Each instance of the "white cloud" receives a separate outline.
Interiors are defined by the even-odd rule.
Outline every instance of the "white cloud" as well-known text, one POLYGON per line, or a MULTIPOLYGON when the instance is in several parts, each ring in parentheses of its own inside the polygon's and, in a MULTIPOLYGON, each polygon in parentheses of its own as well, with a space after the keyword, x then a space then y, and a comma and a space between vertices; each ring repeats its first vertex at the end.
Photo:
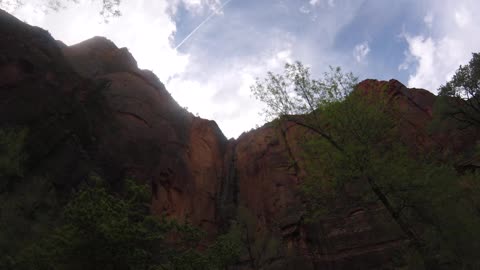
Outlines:
POLYGON ((242 9, 242 5, 237 5, 235 9, 225 9, 225 16, 214 16, 181 49, 181 53, 175 49, 172 41, 180 26, 182 33, 176 38, 182 38, 197 25, 198 21, 215 11, 226 0, 122 0, 121 10, 124 15, 105 24, 98 13, 101 8, 101 1, 81 0, 76 6, 67 0, 68 8, 57 13, 53 12, 47 15, 41 12, 35 12, 36 7, 28 4, 14 14, 21 18, 50 31, 55 38, 63 41, 67 44, 73 44, 97 35, 105 36, 115 42, 118 47, 128 47, 141 68, 151 69, 157 74, 180 105, 188 107, 192 113, 198 113, 202 117, 215 120, 227 137, 234 137, 258 124, 263 123, 263 119, 259 114, 263 105, 252 98, 249 87, 254 83, 256 77, 263 77, 267 71, 281 72, 286 61, 301 60, 305 65, 312 64, 312 71, 320 73, 329 65, 344 65, 352 61, 351 56, 338 53, 335 49, 335 42, 337 34, 354 19, 364 0, 346 4, 325 0, 313 0, 305 1, 305 5, 317 19, 314 27, 309 26, 305 28, 305 33, 298 34, 296 30, 299 19, 304 19, 304 15, 294 11, 297 17, 274 16, 283 20, 280 24, 264 19, 265 12, 276 12, 283 15, 285 10, 267 1, 254 2, 257 9, 242 9), (321 32, 321 43, 314 37, 321 32), (313 9, 309 4, 325 7, 313 9), (334 13, 329 7, 336 4, 334 13))
POLYGON ((467 51, 462 41, 445 37, 440 40, 435 40, 430 37, 417 36, 411 37, 406 37, 409 47, 409 52, 417 64, 416 73, 409 78, 408 85, 411 87, 425 88, 435 93, 439 86, 451 78, 458 66, 467 60, 469 53, 463 53, 467 51))
MULTIPOLYGON (((405 62, 399 66, 399 69, 415 66, 416 68, 409 77, 408 85, 411 87, 419 87, 435 92, 440 86, 450 79, 461 64, 466 64, 471 57, 471 53, 480 51, 480 36, 472 33, 478 32, 478 25, 480 25, 480 17, 475 17, 471 15, 470 10, 480 10, 480 2, 469 0, 446 0, 441 4, 431 0, 432 20, 435 13, 436 23, 431 25, 435 35, 417 34, 404 33, 404 37, 408 45, 405 62)), ((424 21, 428 24, 428 18, 424 21)))
POLYGON ((281 71, 285 62, 292 62, 290 49, 286 48, 255 58, 257 59, 239 60, 235 62, 227 69, 208 74, 208 78, 203 80, 186 73, 169 81, 166 86, 170 89, 177 89, 171 94, 175 99, 181 101, 181 105, 186 107, 194 114, 199 113, 200 117, 215 120, 223 131, 227 137, 238 137, 242 132, 247 131, 256 125, 260 125, 264 123, 264 119, 259 113, 263 107, 263 104, 253 98, 251 94, 250 86, 253 85, 257 77, 263 77, 267 71, 277 72, 281 71))
POLYGON ((368 54, 369 54, 370 50, 368 43, 369 42, 362 42, 364 43, 357 44, 354 48, 353 53, 355 60, 359 63, 363 62, 368 54))
POLYGON ((309 10, 306 6, 301 6, 299 9, 300 12, 304 14, 309 14, 311 12, 310 8, 309 10))
MULTIPOLYGON (((335 7, 335 0, 326 0, 326 4, 330 7, 335 7)), ((315 6, 320 4, 320 0, 310 0, 309 3, 310 5, 315 6)))
MULTIPOLYGON (((410 62, 414 61, 418 61, 418 67, 415 75, 411 76, 408 83, 411 86, 420 87, 430 89, 439 83, 435 77, 435 67, 434 65, 436 49, 436 45, 434 41, 430 38, 426 38, 422 36, 418 36, 412 37, 406 36, 409 47, 410 62)), ((404 65, 408 65, 406 62, 404 65)))
POLYGON ((471 15, 469 11, 464 7, 460 7, 454 11, 455 21, 458 27, 462 28, 466 27, 470 22, 471 24, 471 15))
POLYGON ((398 66, 398 69, 399 71, 408 70, 417 59, 409 52, 411 51, 404 51, 405 58, 403 62, 398 66))
MULTIPOLYGON (((274 71, 282 68, 285 61, 291 61, 289 49, 291 45, 288 35, 284 33, 282 38, 270 39, 271 43, 267 43, 263 40, 258 40, 258 44, 262 44, 262 50, 245 58, 229 58, 222 61, 214 61, 218 52, 210 52, 199 42, 203 36, 198 35, 196 40, 189 49, 188 54, 182 54, 174 49, 171 40, 177 29, 174 20, 175 15, 169 12, 170 5, 167 1, 153 0, 136 1, 132 0, 122 2, 123 16, 107 24, 97 23, 102 21, 95 19, 97 15, 92 15, 88 22, 84 22, 83 15, 92 14, 95 7, 82 7, 92 2, 86 0, 69 13, 69 10, 56 14, 51 14, 40 20, 52 33, 55 37, 71 44, 98 35, 107 36, 119 46, 127 46, 142 68, 152 69, 160 78, 180 105, 187 107, 193 114, 198 113, 201 117, 215 120, 227 137, 236 137, 242 132, 248 130, 256 124, 263 124, 263 118, 258 114, 263 105, 251 98, 250 87, 258 76, 264 76, 268 70, 274 71), (57 24, 66 16, 71 16, 72 20, 66 20, 67 24, 57 24)), ((202 16, 201 12, 207 11, 208 4, 214 5, 215 1, 196 1, 188 0, 188 4, 194 16, 202 16), (204 4, 203 10, 198 5, 204 4)), ((234 32, 226 33, 240 39, 244 39, 249 30, 238 29, 234 32)), ((205 28, 215 24, 210 22, 205 28)), ((247 43, 252 44, 252 40, 247 43)))
POLYGON ((16 0, 3 0, 1 1, 0 2, 0 8, 4 10, 9 13, 14 11, 19 6, 19 2, 16 0))
POLYGON ((166 0, 169 4, 169 10, 172 14, 176 13, 179 6, 182 5, 190 12, 194 13, 197 15, 204 15, 207 13, 213 12, 218 13, 222 13, 221 6, 223 1, 219 0, 166 0))
POLYGON ((433 25, 434 17, 432 13, 428 13, 424 18, 424 22, 430 29, 433 25))
POLYGON ((176 32, 176 26, 172 18, 165 13, 168 6, 166 1, 154 0, 137 1, 131 0, 124 0, 120 7, 123 15, 105 24, 98 12, 101 8, 101 1, 80 0, 78 4, 68 3, 67 8, 58 12, 44 13, 39 11, 33 2, 28 2, 13 14, 29 23, 39 26, 48 30, 54 38, 61 40, 69 46, 95 36, 104 36, 110 39, 119 47, 127 47, 133 55, 141 68, 153 70, 163 81, 174 75, 183 72, 189 61, 189 55, 181 54, 172 48, 170 37, 176 32))

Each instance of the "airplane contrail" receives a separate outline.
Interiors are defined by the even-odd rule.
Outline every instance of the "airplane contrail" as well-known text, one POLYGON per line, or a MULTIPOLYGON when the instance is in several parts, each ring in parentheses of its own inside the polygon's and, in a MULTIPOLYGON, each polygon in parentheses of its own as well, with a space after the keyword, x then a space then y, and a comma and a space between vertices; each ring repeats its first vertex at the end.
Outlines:
MULTIPOLYGON (((203 21, 189 34, 175 47, 175 51, 177 49, 189 39, 195 32, 215 15, 218 14, 214 11, 203 21)), ((219 10, 220 11, 230 2, 233 0, 226 0, 221 6, 219 10)))

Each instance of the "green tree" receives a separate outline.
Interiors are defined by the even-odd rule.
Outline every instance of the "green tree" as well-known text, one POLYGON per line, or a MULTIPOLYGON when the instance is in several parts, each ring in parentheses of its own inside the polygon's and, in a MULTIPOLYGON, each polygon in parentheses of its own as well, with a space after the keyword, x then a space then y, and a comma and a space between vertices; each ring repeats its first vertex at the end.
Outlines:
POLYGON ((45 235, 44 239, 27 247, 8 263, 7 269, 37 269, 54 270, 99 269, 131 270, 142 269, 200 270, 205 269, 220 270, 237 261, 239 251, 239 230, 231 230, 225 234, 220 236, 202 252, 199 247, 204 235, 199 229, 187 223, 181 224, 173 220, 157 217, 149 214, 150 192, 146 186, 140 185, 129 179, 125 183, 124 193, 112 193, 106 182, 97 177, 93 177, 90 184, 85 186, 78 191, 65 208, 60 225, 49 234, 45 235))
POLYGON ((237 216, 233 227, 240 232, 240 241, 242 249, 241 250, 245 254, 251 269, 262 269, 265 263, 279 256, 280 246, 280 237, 275 235, 266 228, 261 228, 258 223, 258 219, 253 215, 249 209, 243 206, 239 206, 237 210, 237 216))
POLYGON ((240 256, 243 248, 242 241, 243 233, 242 229, 238 224, 234 223, 225 234, 220 235, 213 244, 207 250, 206 256, 209 262, 209 267, 206 269, 226 269, 230 266, 238 262, 240 256))
POLYGON ((173 220, 157 217, 150 214, 150 189, 146 186, 137 184, 131 180, 126 180, 119 192, 113 192, 106 181, 94 175, 75 192, 70 196, 64 195, 66 201, 58 201, 59 197, 52 181, 45 177, 29 174, 24 177, 27 158, 26 149, 28 132, 26 128, 0 128, 0 251, 0 269, 7 269, 193 269, 224 269, 238 260, 240 243, 240 231, 234 227, 226 233, 220 236, 203 249, 199 247, 209 242, 201 230, 187 223, 181 224, 173 220), (20 188, 12 192, 9 187, 10 182, 20 188))
POLYGON ((7 128, 5 129, 0 129, 0 179, 4 177, 8 177, 23 176, 23 166, 26 159, 26 154, 24 150, 25 146, 25 142, 27 137, 27 128, 19 129, 7 128))
POLYGON ((266 116, 276 116, 306 128, 308 138, 305 149, 307 169, 309 176, 303 188, 310 202, 312 213, 321 214, 328 210, 330 203, 338 198, 337 194, 347 185, 357 183, 364 187, 362 198, 380 202, 407 238, 427 269, 451 269, 452 263, 463 265, 469 259, 469 265, 475 264, 475 258, 469 253, 455 252, 460 248, 468 250, 477 246, 478 242, 470 240, 479 232, 470 224, 478 224, 478 219, 467 221, 472 218, 472 207, 461 197, 457 173, 449 166, 443 166, 427 155, 415 155, 415 149, 408 148, 397 127, 400 112, 387 92, 372 92, 355 89, 357 79, 349 73, 345 74, 338 68, 333 69, 320 80, 312 80, 308 69, 298 62, 293 65, 287 64, 283 75, 268 74, 265 80, 258 80, 252 88, 254 96, 268 104, 266 116), (448 215, 441 213, 447 204, 451 211, 448 215), (301 116, 290 115, 308 113, 301 116), (458 209, 464 209, 460 215, 458 209), (421 230, 418 224, 422 224, 421 230))
POLYGON ((28 131, 26 128, 4 128, 0 130, 0 195, 5 192, 15 183, 24 176, 25 170, 25 163, 27 159, 25 148, 28 131))
POLYGON ((443 102, 447 103, 443 105, 442 113, 461 122, 466 127, 472 126, 480 127, 480 53, 473 53, 472 58, 468 64, 460 67, 458 69, 451 80, 439 88, 439 96, 446 97, 453 97, 456 99, 444 99, 443 102))
POLYGON ((309 67, 304 67, 299 61, 293 64, 286 63, 284 73, 282 74, 274 74, 268 71, 266 79, 261 80, 257 78, 256 83, 251 88, 253 95, 258 99, 267 105, 263 112, 267 121, 280 117, 284 118, 308 129, 312 132, 320 136, 340 150, 341 148, 324 127, 320 125, 320 114, 318 109, 332 103, 341 101, 347 97, 359 80, 351 73, 343 73, 340 67, 330 67, 330 72, 325 72, 323 78, 319 80, 311 79, 309 67), (294 115, 302 115, 308 113, 310 117, 300 119, 294 115))
MULTIPOLYGON (((185 243, 180 242, 180 246, 177 245, 177 249, 172 249, 167 258, 163 263, 153 269, 186 270, 221 270, 226 269, 230 266, 238 262, 242 249, 241 240, 241 232, 237 226, 233 226, 225 233, 220 235, 211 243, 205 246, 200 250, 198 247, 198 238, 193 241, 196 245, 185 245, 185 243)), ((198 232, 195 228, 194 230, 198 232)))
POLYGON ((166 233, 174 227, 173 223, 162 221, 155 217, 148 214, 147 193, 145 187, 137 185, 132 181, 126 181, 126 193, 124 197, 110 193, 103 182, 96 178, 96 183, 80 190, 68 204, 65 209, 61 226, 57 228, 42 241, 27 248, 20 255, 15 269, 146 269, 155 262, 153 252, 164 238, 166 233))

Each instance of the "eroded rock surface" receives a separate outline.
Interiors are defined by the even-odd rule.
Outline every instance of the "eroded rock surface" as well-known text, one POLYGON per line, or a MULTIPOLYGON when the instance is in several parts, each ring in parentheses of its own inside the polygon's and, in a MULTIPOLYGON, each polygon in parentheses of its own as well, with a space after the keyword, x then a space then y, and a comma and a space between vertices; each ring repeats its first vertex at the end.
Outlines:
MULTIPOLYGON (((302 158, 302 142, 305 130, 291 122, 274 122, 242 135, 236 140, 227 140, 215 122, 195 117, 179 106, 152 72, 139 69, 133 56, 124 48, 118 48, 108 39, 97 37, 72 46, 66 46, 56 41, 44 30, 27 25, 0 10, 0 127, 27 126, 31 136, 28 146, 30 161, 36 163, 32 170, 43 171, 54 179, 56 189, 71 190, 92 171, 98 172, 113 184, 126 177, 132 177, 152 187, 152 211, 159 215, 166 215, 191 222, 207 231, 212 236, 226 228, 231 220, 246 211, 255 222, 254 234, 265 237, 265 254, 258 256, 256 264, 263 269, 383 269, 388 266, 395 251, 405 244, 405 238, 382 207, 375 203, 366 204, 352 199, 343 200, 333 214, 312 225, 304 221, 304 205, 298 188, 305 178, 305 168, 302 158)), ((397 81, 367 80, 359 84, 358 91, 387 93, 400 108, 402 132, 416 149, 448 149, 453 152, 469 148, 479 132, 466 131, 462 133, 433 134, 426 129, 431 121, 436 97, 428 91, 420 89, 409 89, 397 81)), ((238 269, 252 268, 248 257, 238 269)), ((28 174, 23 183, 12 190, 17 190, 29 185, 28 174)))
POLYGON ((227 142, 215 122, 202 119, 193 116, 178 105, 155 75, 150 71, 139 69, 134 59, 126 48, 119 49, 110 41, 101 37, 94 38, 72 46, 63 48, 64 55, 79 74, 93 80, 104 80, 110 83, 103 93, 109 110, 113 113, 114 123, 100 135, 99 142, 101 149, 98 156, 103 164, 112 168, 112 173, 118 172, 121 177, 129 176, 152 185, 153 200, 152 205, 153 211, 159 214, 165 214, 181 220, 187 219, 209 232, 216 232, 215 198, 223 172, 223 156, 227 142))

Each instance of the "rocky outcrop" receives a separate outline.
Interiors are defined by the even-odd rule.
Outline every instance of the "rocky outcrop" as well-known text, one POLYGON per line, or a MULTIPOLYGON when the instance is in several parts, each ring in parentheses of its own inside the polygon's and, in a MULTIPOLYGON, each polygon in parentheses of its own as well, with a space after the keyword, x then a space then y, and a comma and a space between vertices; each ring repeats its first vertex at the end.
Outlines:
POLYGON ((113 168, 111 174, 120 173, 119 177, 130 177, 151 184, 153 197, 152 209, 155 213, 164 214, 182 220, 186 219, 205 230, 214 233, 216 229, 216 195, 223 173, 223 158, 227 141, 215 122, 198 118, 187 112, 175 102, 163 85, 151 71, 141 70, 137 67, 136 61, 126 48, 119 49, 110 41, 101 37, 96 37, 73 46, 63 48, 64 55, 79 74, 92 80, 106 80, 110 83, 103 93, 109 111, 113 113, 114 122, 99 135, 98 142, 100 149, 96 156, 103 165, 113 168))
MULTIPOLYGON (((306 176, 301 143, 306 130, 292 122, 277 121, 242 135, 236 140, 227 140, 215 122, 196 117, 179 106, 152 72, 139 69, 133 56, 124 48, 118 48, 109 40, 99 36, 69 47, 57 42, 44 30, 27 25, 0 10, 0 128, 25 127, 29 128, 28 153, 28 170, 22 181, 9 184, 9 192, 14 193, 27 186, 41 175, 52 179, 57 194, 71 191, 92 172, 99 173, 115 186, 122 178, 131 177, 152 187, 152 212, 188 221, 202 228, 212 236, 226 228, 231 221, 246 211, 255 224, 253 233, 276 241, 265 240, 265 254, 256 259, 256 265, 265 269, 384 269, 391 261, 392 254, 405 244, 405 238, 383 208, 375 203, 361 203, 352 199, 344 199, 332 214, 313 224, 304 222, 304 204, 298 188, 306 176)), ((366 80, 359 85, 357 91, 386 93, 399 108, 399 122, 403 134, 415 149, 440 149, 446 153, 468 148, 479 135, 469 129, 460 133, 438 134, 427 129, 431 121, 436 97, 428 91, 420 89, 409 89, 397 81, 366 80)), ((239 268, 248 269, 252 264, 245 261, 239 268)))
MULTIPOLYGON (((237 179, 239 187, 238 204, 247 208, 257 219, 259 230, 270 230, 280 237, 284 249, 277 254, 277 260, 273 263, 267 260, 263 263, 270 265, 271 269, 290 269, 294 268, 305 269, 382 269, 390 264, 395 251, 405 246, 405 238, 396 224, 383 207, 376 203, 364 203, 355 192, 362 188, 351 186, 346 194, 341 194, 337 207, 329 215, 314 223, 305 222, 304 209, 299 187, 306 175, 302 151, 302 143, 308 131, 292 122, 284 121, 267 124, 261 128, 242 135, 236 141, 236 153, 238 170, 237 179)), ((399 104, 399 112, 403 119, 399 122, 406 136, 411 139, 412 146, 438 144, 425 128, 432 117, 432 107, 436 96, 424 90, 408 89, 396 80, 386 81, 366 80, 359 85, 356 91, 367 91, 375 96, 388 95, 392 103, 399 104)))
MULTIPOLYGON (((44 30, 26 25, 5 12, 0 11, 0 101, 0 124, 1 128, 16 127, 27 127, 29 131, 28 154, 31 165, 27 166, 32 178, 45 174, 55 182, 56 188, 66 189, 65 195, 72 190, 92 172, 96 172, 115 186, 122 178, 131 177, 152 186, 152 210, 156 213, 192 222, 213 235, 217 232, 216 219, 216 198, 224 172, 223 156, 228 143, 215 122, 194 117, 177 104, 152 72, 138 69, 134 59, 127 49, 119 49, 108 39, 97 37, 70 47, 56 41, 44 30), (43 172, 33 171, 36 167, 43 172)), ((14 185, 11 190, 19 188, 14 185)))

